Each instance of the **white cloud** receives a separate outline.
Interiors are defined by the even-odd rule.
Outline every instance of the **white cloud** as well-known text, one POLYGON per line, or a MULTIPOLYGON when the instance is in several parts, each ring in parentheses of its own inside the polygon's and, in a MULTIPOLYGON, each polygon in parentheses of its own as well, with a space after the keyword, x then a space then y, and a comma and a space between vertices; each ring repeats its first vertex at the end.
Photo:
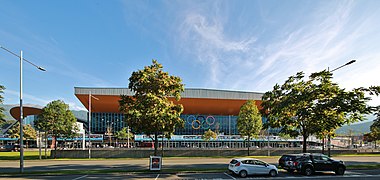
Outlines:
POLYGON ((341 1, 336 3, 323 3, 308 14, 303 14, 305 23, 299 24, 290 24, 279 29, 277 34, 272 34, 264 41, 258 39, 262 34, 251 34, 242 28, 238 34, 244 35, 237 39, 232 35, 225 32, 228 26, 220 12, 216 13, 206 11, 186 11, 184 22, 178 27, 182 37, 179 48, 185 53, 198 56, 198 63, 209 67, 204 69, 211 69, 212 74, 204 79, 208 87, 212 81, 212 87, 221 88, 232 88, 240 90, 263 91, 270 90, 275 83, 282 83, 288 77, 299 71, 303 71, 307 74, 325 69, 338 67, 352 59, 366 59, 366 66, 356 63, 350 66, 351 71, 355 65, 359 71, 356 79, 352 79, 344 84, 340 79, 347 79, 350 75, 341 70, 333 76, 344 87, 368 86, 372 81, 379 85, 377 69, 379 69, 380 64, 367 59, 378 59, 374 53, 379 51, 377 46, 373 50, 365 49, 363 39, 367 39, 377 32, 373 30, 373 24, 376 20, 378 15, 370 15, 359 13, 352 1, 341 1), (364 57, 364 54, 371 57, 364 57))
MULTIPOLYGON (((29 94, 23 93, 23 103, 26 104, 30 104, 30 103, 41 106, 42 107, 46 106, 47 104, 56 99, 46 99, 34 96, 29 94)), ((15 102, 19 103, 19 91, 15 91, 10 89, 6 89, 5 88, 4 95, 6 102, 15 102)), ((82 105, 75 102, 73 102, 64 98, 57 98, 62 100, 67 104, 68 104, 70 109, 73 110, 81 110, 86 111, 86 108, 82 105)))
MULTIPOLYGON (((39 103, 37 105, 45 106, 46 104, 50 102, 51 101, 41 98, 25 93, 23 93, 23 103, 29 103, 31 102, 35 103, 39 103)), ((14 101, 16 98, 18 102, 19 100, 19 91, 15 91, 10 89, 5 89, 4 94, 5 99, 13 99, 14 101)))
POLYGON ((219 86, 223 83, 222 77, 229 71, 228 67, 232 64, 239 63, 240 59, 238 54, 243 53, 243 54, 249 52, 256 39, 255 37, 246 38, 237 40, 228 37, 224 31, 222 21, 216 18, 208 18, 199 14, 191 13, 186 15, 185 19, 179 30, 181 33, 182 41, 186 43, 188 49, 187 53, 195 55, 201 63, 207 65, 211 74, 208 79, 211 83, 206 83, 210 86, 219 86))
POLYGON ((77 103, 68 101, 67 103, 65 100, 65 103, 69 105, 70 110, 86 111, 88 110, 84 107, 82 106, 84 105, 78 105, 77 103))

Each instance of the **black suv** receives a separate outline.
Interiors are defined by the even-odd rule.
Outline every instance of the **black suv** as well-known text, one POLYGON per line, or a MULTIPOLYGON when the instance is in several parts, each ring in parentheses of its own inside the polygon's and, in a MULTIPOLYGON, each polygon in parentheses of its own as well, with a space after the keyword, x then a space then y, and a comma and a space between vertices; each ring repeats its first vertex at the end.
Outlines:
POLYGON ((346 167, 343 161, 336 160, 332 159, 327 156, 323 154, 315 153, 311 153, 313 154, 305 154, 295 162, 296 166, 298 172, 302 172, 304 174, 308 176, 313 174, 314 172, 319 171, 333 171, 338 175, 342 175, 345 173, 346 167))
POLYGON ((282 156, 279 160, 279 167, 280 167, 288 171, 289 172, 293 172, 297 169, 296 166, 296 160, 302 157, 305 154, 284 154, 286 155, 282 155, 282 156))

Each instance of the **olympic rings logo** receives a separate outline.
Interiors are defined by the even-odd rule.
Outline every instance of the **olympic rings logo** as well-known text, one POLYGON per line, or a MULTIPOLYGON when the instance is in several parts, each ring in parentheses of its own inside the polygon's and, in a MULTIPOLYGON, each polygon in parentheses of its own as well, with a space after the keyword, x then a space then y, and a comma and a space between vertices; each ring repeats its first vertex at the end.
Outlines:
POLYGON ((193 129, 197 130, 201 128, 204 129, 209 129, 215 122, 216 121, 214 117, 212 116, 206 116, 208 117, 202 116, 197 116, 191 115, 187 117, 186 122, 190 125, 191 125, 193 129))

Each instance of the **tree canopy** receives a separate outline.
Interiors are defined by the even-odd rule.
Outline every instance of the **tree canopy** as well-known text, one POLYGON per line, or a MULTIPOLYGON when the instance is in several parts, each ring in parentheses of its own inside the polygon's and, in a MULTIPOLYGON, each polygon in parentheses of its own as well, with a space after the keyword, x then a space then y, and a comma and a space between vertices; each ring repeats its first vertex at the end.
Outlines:
MULTIPOLYGON (((65 104, 62 100, 56 100, 49 103, 42 109, 42 113, 39 115, 35 121, 35 127, 40 130, 52 136, 55 141, 57 137, 71 137, 77 133, 78 129, 76 125, 76 119, 73 113, 69 109, 69 105, 65 104)), ((56 148, 56 144, 54 147, 56 148)))
POLYGON ((120 111, 125 114, 125 118, 127 123, 135 133, 144 133, 148 135, 155 134, 155 155, 157 155, 158 139, 158 133, 167 132, 171 133, 175 131, 175 127, 183 126, 184 122, 180 117, 184 107, 180 104, 174 104, 173 100, 180 101, 180 93, 184 91, 184 86, 181 79, 176 76, 172 76, 163 71, 163 66, 155 60, 152 60, 152 65, 144 67, 144 69, 133 72, 129 80, 130 82, 128 87, 135 94, 132 96, 121 95, 121 100, 119 101, 120 107, 120 111), (168 98, 172 96, 172 100, 168 98))
POLYGON ((128 132, 130 133, 128 135, 127 127, 123 127, 120 131, 116 132, 115 136, 119 139, 131 139, 129 140, 133 139, 134 136, 132 132, 128 132))
POLYGON ((310 135, 330 132, 345 124, 363 120, 363 114, 369 114, 376 109, 366 104, 372 99, 366 95, 367 91, 371 95, 379 93, 379 87, 375 86, 367 88, 356 88, 350 91, 340 87, 335 83, 332 82, 332 73, 328 71, 321 71, 310 75, 308 80, 304 80, 304 72, 299 72, 294 76, 290 76, 282 86, 276 84, 272 90, 265 93, 262 98, 263 113, 268 117, 268 122, 267 126, 281 128, 280 132, 294 136, 303 135, 303 152, 306 152, 306 140, 310 135))
POLYGON ((380 114, 378 113, 377 119, 375 119, 373 124, 370 127, 370 131, 371 129, 370 135, 372 139, 373 140, 375 141, 380 140, 380 114))
POLYGON ((217 138, 217 134, 210 129, 206 130, 208 131, 205 131, 203 136, 201 137, 206 141, 208 141, 212 139, 216 140, 217 138))
POLYGON ((243 136, 247 136, 248 150, 248 157, 249 155, 250 140, 252 137, 256 137, 259 135, 260 131, 262 128, 262 118, 260 113, 256 105, 254 100, 248 100, 245 104, 244 103, 240 109, 240 110, 237 121, 237 126, 239 133, 243 136))
MULTIPOLYGON (((29 124, 25 124, 24 126, 23 124, 23 130, 24 134, 23 136, 24 140, 31 139, 36 139, 37 135, 37 134, 34 128, 29 124)), ((9 137, 14 138, 20 138, 20 123, 17 122, 15 125, 8 130, 9 137)))

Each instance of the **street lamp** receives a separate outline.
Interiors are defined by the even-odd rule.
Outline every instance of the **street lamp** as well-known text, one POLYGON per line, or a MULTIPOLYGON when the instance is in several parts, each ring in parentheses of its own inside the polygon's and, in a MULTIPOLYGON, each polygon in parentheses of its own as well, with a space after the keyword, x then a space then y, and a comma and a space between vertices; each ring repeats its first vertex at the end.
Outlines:
POLYGON ((130 129, 128 125, 127 128, 127 148, 130 148, 130 144, 129 146, 130 140, 129 142, 130 135, 129 137, 130 129))
POLYGON ((89 156, 89 159, 91 159, 91 115, 92 117, 91 112, 91 99, 94 98, 96 100, 100 100, 94 96, 91 95, 91 90, 89 93, 89 120, 88 118, 89 122, 87 123, 89 123, 88 127, 89 141, 89 150, 88 148, 89 154, 88 152, 89 156))
POLYGON ((22 86, 23 80, 22 67, 22 62, 25 61, 34 66, 38 69, 42 71, 46 71, 44 68, 40 67, 29 61, 24 58, 23 57, 23 53, 24 52, 20 51, 20 55, 18 55, 9 50, 4 47, 0 45, 0 48, 4 50, 17 57, 19 57, 20 61, 20 121, 19 119, 20 123, 20 173, 23 173, 24 171, 24 159, 23 138, 23 109, 22 94, 23 96, 22 90, 23 90, 22 86))
MULTIPOLYGON (((328 71, 331 72, 332 72, 337 70, 341 68, 351 64, 355 62, 356 62, 356 60, 352 60, 348 62, 347 63, 336 68, 330 71, 328 67, 328 71)), ((330 158, 331 154, 331 136, 329 133, 328 138, 327 146, 328 148, 328 155, 330 158)))
POLYGON ((336 68, 330 71, 331 72, 335 71, 343 67, 351 64, 355 62, 356 62, 356 60, 352 60, 348 62, 347 63, 336 68))

